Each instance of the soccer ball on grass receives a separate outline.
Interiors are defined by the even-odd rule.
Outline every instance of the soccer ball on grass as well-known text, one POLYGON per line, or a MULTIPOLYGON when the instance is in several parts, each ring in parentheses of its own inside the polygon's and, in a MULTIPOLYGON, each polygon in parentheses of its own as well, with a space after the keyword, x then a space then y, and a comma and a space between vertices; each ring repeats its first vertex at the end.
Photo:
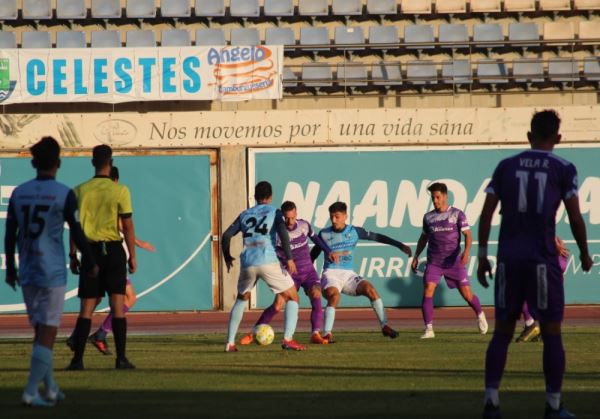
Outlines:
POLYGON ((256 343, 262 346, 265 346, 270 344, 273 342, 275 334, 273 329, 270 325, 266 324, 259 324, 254 329, 254 334, 256 343))

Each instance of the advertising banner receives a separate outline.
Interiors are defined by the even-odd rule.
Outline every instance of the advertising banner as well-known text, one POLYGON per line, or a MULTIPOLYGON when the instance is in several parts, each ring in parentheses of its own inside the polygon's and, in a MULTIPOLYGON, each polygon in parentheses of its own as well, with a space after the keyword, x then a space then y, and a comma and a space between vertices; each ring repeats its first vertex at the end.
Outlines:
POLYGON ((136 101, 181 100, 212 100, 233 101, 263 99, 280 99, 282 95, 283 46, 236 46, 214 47, 118 48, 52 49, 0 49, 0 103, 96 102, 117 103, 136 101))
MULTIPOLYGON (((449 187, 449 203, 465 212, 473 234, 474 244, 468 265, 468 270, 473 288, 484 304, 493 304, 493 289, 483 289, 476 280, 478 223, 485 196, 485 190, 494 169, 500 160, 523 150, 525 146, 518 148, 505 147, 353 148, 285 149, 250 149, 249 182, 250 187, 260 180, 270 180, 274 189, 274 205, 279 206, 284 200, 293 200, 297 205, 299 217, 309 221, 317 231, 329 225, 328 205, 339 200, 347 203, 349 208, 349 223, 382 233, 410 245, 414 252, 422 227, 422 216, 433 208, 427 188, 433 181, 442 181, 449 187)), ((355 271, 372 281, 381 295, 386 306, 420 306, 423 287, 421 277, 412 273, 410 267, 411 260, 395 248, 377 243, 365 241, 359 242, 355 258, 355 271)), ((574 146, 557 148, 556 154, 573 162, 578 167, 581 210, 587 225, 590 250, 596 265, 600 265, 600 175, 596 166, 600 158, 600 148, 574 146)), ((557 233, 566 243, 571 253, 565 277, 567 303, 574 304, 600 304, 600 266, 594 266, 590 273, 584 273, 581 269, 578 250, 571 234, 565 210, 561 206, 557 218, 557 233)), ((437 306, 460 306, 465 304, 457 291, 448 289, 443 280, 433 299, 437 306)), ((270 305, 274 295, 262 284, 257 291, 256 305, 262 307, 270 305)), ((500 217, 496 214, 490 239, 490 255, 496 254, 500 217)), ((343 296, 341 304, 346 306, 369 306, 368 299, 343 296)), ((303 304, 309 307, 307 299, 303 296, 303 304)), ((420 257, 425 262, 426 251, 420 257)))

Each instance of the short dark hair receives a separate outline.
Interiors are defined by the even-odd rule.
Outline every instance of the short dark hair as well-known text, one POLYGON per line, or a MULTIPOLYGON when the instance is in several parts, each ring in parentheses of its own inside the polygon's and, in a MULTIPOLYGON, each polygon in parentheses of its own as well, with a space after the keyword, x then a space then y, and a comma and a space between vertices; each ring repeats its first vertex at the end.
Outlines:
POLYGON ((543 110, 534 114, 531 121, 531 135, 537 140, 546 140, 558 134, 561 121, 556 111, 552 110, 543 110))
POLYGON ((272 187, 270 183, 266 181, 262 181, 255 185, 255 197, 256 201, 263 201, 271 197, 272 195, 272 187))
POLYGON ((51 170, 59 163, 60 151, 60 146, 56 140, 51 136, 44 137, 30 148, 30 151, 33 157, 32 161, 33 167, 39 170, 51 170))
POLYGON ((447 185, 443 183, 439 182, 435 182, 428 187, 428 191, 431 193, 436 192, 440 192, 447 195, 448 193, 447 185))
POLYGON ((116 166, 112 166, 111 169, 110 176, 111 180, 116 181, 120 180, 119 179, 119 170, 116 166))
POLYGON ((332 214, 337 212, 346 213, 347 213, 347 207, 346 203, 338 201, 334 203, 329 206, 329 213, 332 214))
POLYGON ((296 206, 294 202, 290 201, 285 201, 281 206, 281 211, 283 212, 287 212, 296 209, 296 206))
POLYGON ((97 146, 93 148, 93 154, 92 162, 95 168, 102 168, 109 164, 112 158, 112 150, 110 146, 102 144, 97 146))

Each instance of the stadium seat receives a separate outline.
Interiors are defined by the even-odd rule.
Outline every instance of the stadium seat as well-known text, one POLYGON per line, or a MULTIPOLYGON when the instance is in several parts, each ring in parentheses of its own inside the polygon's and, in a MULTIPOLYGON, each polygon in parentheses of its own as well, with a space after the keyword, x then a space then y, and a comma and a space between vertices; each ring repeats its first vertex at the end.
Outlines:
POLYGON ((265 16, 288 17, 294 15, 294 5, 293 0, 265 0, 264 5, 264 12, 265 16))
MULTIPOLYGON (((574 28, 572 22, 558 21, 560 22, 546 22, 544 25, 544 33, 543 37, 545 41, 564 40, 571 40, 575 38, 574 28)), ((557 43, 552 45, 558 45, 557 43)), ((565 45, 564 43, 559 45, 565 45)))
POLYGON ((583 71, 585 79, 589 81, 600 81, 600 57, 588 57, 584 59, 584 71, 583 71))
POLYGON ((570 58, 551 58, 548 63, 548 76, 551 81, 562 82, 573 82, 579 80, 579 70, 577 61, 570 58))
POLYGON ((600 39, 600 22, 593 20, 589 21, 579 21, 579 39, 583 40, 588 39, 600 39))
POLYGON ((406 14, 432 14, 432 4, 431 0, 401 0, 401 13, 406 14))
POLYGON ((502 43, 496 44, 489 44, 485 45, 481 44, 476 44, 476 48, 495 48, 504 46, 504 37, 503 33, 502 28, 499 24, 491 23, 493 24, 478 24, 474 25, 473 32, 473 42, 484 42, 499 41, 502 43))
MULTIPOLYGON (((539 41, 539 32, 538 25, 532 21, 527 23, 509 23, 509 41, 535 41, 539 41)), ((531 43, 519 45, 521 47, 533 47, 541 45, 539 42, 535 43, 531 43)))
POLYGON ((302 80, 304 85, 308 87, 328 87, 332 85, 332 70, 330 66, 326 64, 304 64, 302 67, 302 80))
POLYGON ((385 86, 402 85, 402 79, 401 68, 400 63, 389 63, 381 62, 379 63, 372 64, 372 75, 371 77, 373 85, 380 86, 385 86))
POLYGON ((332 7, 332 11, 334 15, 341 16, 362 15, 362 0, 333 0, 332 7))
MULTIPOLYGON (((325 27, 305 27, 301 28, 300 35, 300 45, 311 45, 330 44, 328 29, 325 27)), ((330 48, 311 48, 305 50, 316 51, 320 51, 327 50, 330 48)))
POLYGON ((398 10, 396 0, 367 0, 367 4, 366 8, 369 15, 378 15, 382 16, 387 15, 396 14, 398 10))
POLYGON ((337 66, 337 81, 340 86, 348 87, 357 86, 366 86, 368 83, 368 77, 367 66, 363 64, 354 64, 350 62, 345 63, 339 63, 337 66))
POLYGON ((161 30, 161 46, 166 47, 180 47, 191 46, 191 38, 190 34, 187 30, 183 29, 171 29, 167 30, 161 30))
POLYGON ((600 0, 574 0, 574 9, 577 10, 600 10, 600 0))
MULTIPOLYGON (((378 25, 376 26, 371 26, 369 29, 369 40, 368 40, 370 44, 390 44, 399 42, 399 35, 397 26, 384 26, 378 25)), ((376 47, 374 48, 386 50, 390 48, 398 48, 395 46, 387 47, 388 46, 376 47)))
POLYGON ((130 30, 126 32, 126 47, 132 47, 136 48, 141 47, 155 47, 156 45, 155 34, 153 30, 130 30))
POLYGON ((479 83, 484 84, 501 84, 508 83, 508 74, 506 66, 504 62, 496 60, 481 60, 477 67, 477 75, 479 83))
POLYGON ((14 32, 0 31, 0 48, 5 49, 12 49, 17 48, 16 33, 14 32))
POLYGON ((284 45, 286 46, 295 45, 295 38, 294 31, 290 28, 276 28, 270 27, 266 29, 265 36, 265 45, 284 45))
POLYGON ((121 18, 122 12, 119 0, 92 0, 91 7, 91 11, 92 17, 106 19, 121 18))
POLYGON ((140 19, 147 18, 156 18, 156 9, 154 5, 154 0, 127 0, 126 7, 126 16, 129 18, 136 18, 140 19))
POLYGON ((0 0, 0 20, 14 20, 18 18, 18 9, 17 0, 0 0))
POLYGON ((525 59, 521 59, 513 61, 513 75, 516 82, 521 83, 534 83, 544 82, 544 67, 543 63, 539 60, 525 59))
POLYGON ((235 28, 231 30, 230 37, 230 44, 238 46, 247 45, 260 45, 260 35, 258 29, 254 28, 235 28))
POLYGON ((501 11, 501 0, 470 0, 470 4, 471 12, 478 13, 497 13, 501 11))
POLYGON ((160 11, 162 17, 176 18, 183 17, 191 17, 191 8, 189 0, 161 0, 160 11))
POLYGON ((85 0, 57 0, 56 14, 58 19, 85 19, 87 16, 87 9, 85 4, 85 0))
POLYGON ((298 77, 293 71, 293 70, 288 67, 284 67, 283 70, 283 83, 284 87, 297 87, 298 85, 298 77))
POLYGON ((86 48, 87 46, 85 32, 77 31, 61 31, 56 33, 56 48, 86 48))
POLYGON ((362 27, 358 26, 353 27, 343 26, 337 26, 335 29, 334 40, 334 44, 338 45, 347 44, 357 44, 357 46, 349 47, 345 47, 344 50, 360 50, 364 49, 365 39, 362 27))
POLYGON ((461 44, 461 42, 469 42, 468 30, 465 24, 440 24, 439 27, 439 42, 446 43, 452 43, 448 45, 442 45, 442 48, 467 48, 469 44, 461 44))
POLYGON ((445 0, 441 1, 436 1, 436 12, 440 14, 450 14, 448 15, 455 14, 466 13, 467 9, 466 0, 445 0))
POLYGON ((541 11, 566 11, 571 10, 571 0, 539 0, 539 7, 541 11))
POLYGON ((52 17, 52 9, 51 0, 23 0, 23 4, 22 15, 23 19, 34 19, 32 20, 51 19, 52 17))
POLYGON ((230 12, 231 16, 238 17, 242 17, 246 18, 250 17, 254 18, 260 16, 260 11, 259 0, 230 0, 230 12))
POLYGON ((416 85, 432 84, 437 82, 437 70, 435 61, 423 60, 418 60, 416 61, 411 61, 407 62, 406 66, 407 70, 406 76, 406 80, 416 85))
POLYGON ((202 17, 221 17, 225 15, 225 4, 224 0, 195 0, 195 16, 202 17))
MULTIPOLYGON (((435 42, 435 39, 433 31, 433 27, 430 25, 405 25, 404 40, 405 43, 413 43, 418 42, 431 43, 435 42)), ((429 49, 434 48, 434 45, 421 45, 417 46, 407 46, 408 49, 429 49)))
POLYGON ((447 61, 442 64, 442 81, 447 84, 472 84, 472 76, 471 65, 469 60, 455 60, 453 61, 447 61))
POLYGON ((504 0, 504 10, 508 12, 532 12, 536 10, 536 5, 535 0, 504 0))
POLYGON ((200 46, 225 46, 226 42, 225 35, 222 29, 214 28, 202 28, 196 30, 195 35, 195 45, 200 46))
POLYGON ((51 40, 49 32, 38 31, 34 32, 32 31, 22 32, 22 48, 51 48, 52 46, 51 40))
POLYGON ((328 6, 327 0, 299 0, 299 14, 303 16, 327 16, 329 11, 328 6))
POLYGON ((121 35, 119 31, 112 31, 93 31, 91 35, 91 48, 116 48, 121 47, 121 35))

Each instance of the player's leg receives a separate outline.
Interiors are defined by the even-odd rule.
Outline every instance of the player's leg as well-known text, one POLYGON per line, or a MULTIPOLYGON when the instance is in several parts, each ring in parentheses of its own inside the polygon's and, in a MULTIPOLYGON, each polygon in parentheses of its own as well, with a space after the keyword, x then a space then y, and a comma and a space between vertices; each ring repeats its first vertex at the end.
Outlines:
POLYGON ((320 335, 323 320, 322 295, 320 284, 315 272, 316 281, 311 283, 307 281, 307 283, 303 285, 305 293, 310 300, 311 304, 311 338, 310 342, 314 344, 326 344, 329 342, 320 335))
MULTIPOLYGON (((277 294, 274 299, 273 303, 263 311, 261 315, 256 322, 255 325, 256 326, 263 324, 270 324, 275 315, 282 311, 285 304, 285 301, 281 295, 277 294)), ((254 333, 255 332, 251 331, 240 339, 240 345, 248 345, 252 343, 254 339, 254 333)))
MULTIPOLYGON (((389 326, 382 300, 374 286, 368 280, 360 280, 356 286, 355 295, 366 296, 370 301, 371 305, 380 324, 383 335, 393 339, 398 337, 398 333, 389 326)), ((345 286, 344 291, 347 290, 345 286)))
POLYGON ((282 343, 282 348, 292 350, 303 350, 306 348, 294 340, 293 338, 297 326, 299 310, 299 297, 295 285, 292 286, 279 294, 282 297, 286 304, 284 314, 284 337, 282 343))
POLYGON ((477 322, 478 328, 481 334, 486 334, 488 330, 488 324, 486 319, 485 314, 482 309, 480 302, 478 298, 472 291, 470 285, 463 285, 458 287, 459 292, 463 298, 474 311, 477 317, 477 322))
MULTIPOLYGON (((75 327, 66 341, 66 344, 74 353, 75 349, 75 343, 74 339, 75 335, 75 327)), ((102 298, 100 297, 96 299, 96 306, 98 306, 102 300, 102 298)))
POLYGON ((238 352, 235 343, 235 338, 240 325, 243 318, 244 312, 250 298, 251 292, 256 283, 257 277, 257 268, 251 266, 241 269, 238 281, 238 294, 235 302, 230 312, 228 324, 227 340, 225 350, 225 352, 238 352))
POLYGON ((432 281, 424 281, 424 287, 422 303, 422 314, 425 327, 423 334, 421 335, 421 339, 427 339, 434 338, 435 334, 433 328, 433 319, 434 307, 433 298, 437 287, 437 283, 432 281))
POLYGON ((324 312, 324 333, 323 338, 328 340, 328 343, 335 343, 335 340, 333 338, 332 332, 335 320, 335 316, 336 308, 339 303, 341 296, 340 289, 334 285, 325 283, 323 292, 325 297, 327 301, 327 306, 324 312))
POLYGON ((71 361, 67 369, 72 371, 84 369, 83 359, 86 343, 91 330, 91 318, 96 307, 97 297, 91 298, 81 298, 80 305, 80 312, 76 322, 75 328, 73 333, 74 349, 74 353, 71 361))
POLYGON ((523 305, 522 313, 525 324, 521 334, 517 337, 516 342, 524 342, 533 341, 539 339, 541 331, 530 311, 527 301, 523 305))

